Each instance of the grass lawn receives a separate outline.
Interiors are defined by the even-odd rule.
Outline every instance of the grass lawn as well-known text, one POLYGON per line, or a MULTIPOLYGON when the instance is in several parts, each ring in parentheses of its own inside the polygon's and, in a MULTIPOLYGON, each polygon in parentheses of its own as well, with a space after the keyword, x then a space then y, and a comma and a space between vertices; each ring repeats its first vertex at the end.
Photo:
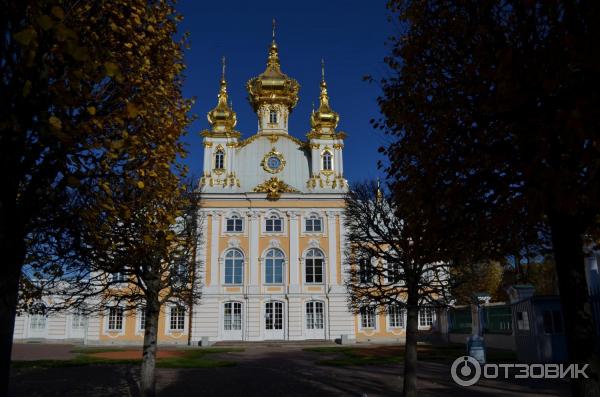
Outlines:
MULTIPOLYGON (((386 346, 362 347, 318 347, 302 349, 305 351, 316 353, 326 357, 318 359, 315 362, 320 365, 337 366, 370 365, 383 365, 401 363, 404 358, 404 345, 384 345, 386 346)), ((465 355, 466 349, 464 345, 457 344, 441 345, 435 345, 419 343, 418 348, 418 361, 425 361, 446 363, 450 364, 458 357, 465 355)), ((511 351, 495 349, 487 349, 487 361, 496 363, 505 362, 516 362, 516 353, 511 351)))
MULTIPOLYGON (((125 347, 95 347, 91 348, 78 348, 73 350, 74 353, 78 353, 76 357, 70 360, 45 360, 23 361, 12 361, 12 368, 35 368, 68 367, 90 365, 137 365, 141 364, 141 359, 137 358, 133 359, 109 358, 97 357, 92 354, 96 353, 117 352, 130 352, 134 349, 125 347)), ((244 349, 234 348, 205 348, 201 349, 196 349, 182 350, 181 355, 169 357, 158 357, 156 366, 159 368, 203 368, 228 367, 236 365, 236 361, 213 359, 212 355, 224 353, 239 352, 245 351, 244 349)))

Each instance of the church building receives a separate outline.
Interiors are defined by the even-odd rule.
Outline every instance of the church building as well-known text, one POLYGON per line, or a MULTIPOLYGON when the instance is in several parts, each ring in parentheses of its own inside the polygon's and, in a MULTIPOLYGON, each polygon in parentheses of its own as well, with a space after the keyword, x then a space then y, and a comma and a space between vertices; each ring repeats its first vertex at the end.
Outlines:
MULTIPOLYGON (((339 115, 332 109, 323 68, 318 108, 307 117, 310 127, 303 140, 291 135, 288 126, 299 95, 299 83, 282 71, 277 45, 274 38, 269 48, 266 69, 247 83, 248 98, 257 118, 257 132, 244 139, 236 128, 236 115, 228 99, 224 64, 216 107, 208 112, 209 128, 202 132, 204 156, 203 171, 199 187, 203 242, 197 251, 203 297, 194 307, 172 306, 162 308, 159 321, 159 343, 170 344, 229 341, 298 340, 401 340, 405 333, 405 311, 397 309, 382 314, 366 307, 358 316, 349 311, 344 283, 347 268, 344 226, 344 196, 348 189, 348 183, 344 176, 343 154, 345 134, 337 130, 339 115)), ((89 317, 77 312, 46 315, 42 303, 39 310, 17 316, 14 335, 14 340, 81 340, 90 344, 141 344, 144 336, 144 311, 126 312, 118 306, 107 307, 104 313, 89 317)), ((435 320, 435 313, 428 309, 419 313, 419 329, 430 329, 435 320)))

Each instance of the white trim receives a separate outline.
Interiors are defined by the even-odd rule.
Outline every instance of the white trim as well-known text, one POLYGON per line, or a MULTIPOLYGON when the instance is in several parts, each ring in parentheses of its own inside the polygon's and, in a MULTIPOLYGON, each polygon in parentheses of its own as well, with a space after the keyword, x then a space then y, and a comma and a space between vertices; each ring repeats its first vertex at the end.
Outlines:
POLYGON ((121 336, 125 334, 127 318, 128 317, 125 312, 125 309, 120 305, 107 305, 104 311, 103 320, 103 330, 105 335, 112 337, 121 336), (123 311, 121 313, 122 316, 121 329, 109 329, 110 311, 111 308, 119 308, 123 311))
POLYGON ((287 274, 289 263, 286 253, 281 247, 268 246, 263 252, 259 260, 260 266, 262 266, 262 284, 265 286, 281 286, 287 284, 287 274), (277 250, 281 252, 283 256, 282 275, 282 283, 266 283, 266 254, 271 250, 277 250))
POLYGON ((183 335, 187 335, 188 331, 189 316, 189 312, 188 308, 184 305, 169 304, 166 308, 167 308, 165 318, 165 334, 175 337, 183 335), (171 321, 171 309, 178 306, 184 309, 184 326, 183 330, 179 329, 170 329, 171 321), (173 334, 180 334, 176 335, 173 334))
POLYGON ((222 281, 220 285, 230 287, 243 286, 245 283, 245 272, 247 264, 246 256, 242 248, 238 247, 233 248, 226 248, 222 253, 219 259, 219 263, 221 264, 220 269, 221 279, 222 281), (242 256, 242 269, 241 271, 242 279, 241 283, 226 283, 225 273, 226 263, 226 254, 231 251, 239 251, 242 256))

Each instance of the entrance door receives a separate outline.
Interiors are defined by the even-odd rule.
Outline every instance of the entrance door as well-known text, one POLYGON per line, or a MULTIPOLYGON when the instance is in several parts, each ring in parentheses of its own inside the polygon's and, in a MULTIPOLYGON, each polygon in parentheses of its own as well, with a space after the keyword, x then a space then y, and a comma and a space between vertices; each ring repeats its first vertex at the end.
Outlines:
POLYGON ((319 301, 310 301, 305 303, 305 335, 307 339, 325 339, 324 314, 324 306, 323 302, 319 301))
POLYGON ((283 302, 277 301, 273 301, 265 303, 265 339, 275 340, 276 339, 284 339, 283 316, 283 302))
POLYGON ((242 340, 242 306, 241 302, 225 302, 224 305, 223 339, 226 340, 242 340))
POLYGON ((71 319, 71 323, 70 338, 79 338, 83 339, 85 336, 85 329, 87 325, 87 319, 84 312, 81 310, 77 310, 72 315, 71 319))

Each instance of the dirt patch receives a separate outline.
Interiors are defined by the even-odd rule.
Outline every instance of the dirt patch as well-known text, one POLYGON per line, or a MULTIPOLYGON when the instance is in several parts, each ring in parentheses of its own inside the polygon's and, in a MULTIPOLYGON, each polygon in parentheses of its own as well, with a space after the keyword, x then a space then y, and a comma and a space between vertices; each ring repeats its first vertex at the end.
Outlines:
MULTIPOLYGON (((120 351, 103 352, 88 354, 93 357, 108 359, 142 359, 142 350, 124 350, 120 351)), ((157 353, 157 358, 178 357, 186 355, 184 351, 166 350, 159 350, 157 353)))

